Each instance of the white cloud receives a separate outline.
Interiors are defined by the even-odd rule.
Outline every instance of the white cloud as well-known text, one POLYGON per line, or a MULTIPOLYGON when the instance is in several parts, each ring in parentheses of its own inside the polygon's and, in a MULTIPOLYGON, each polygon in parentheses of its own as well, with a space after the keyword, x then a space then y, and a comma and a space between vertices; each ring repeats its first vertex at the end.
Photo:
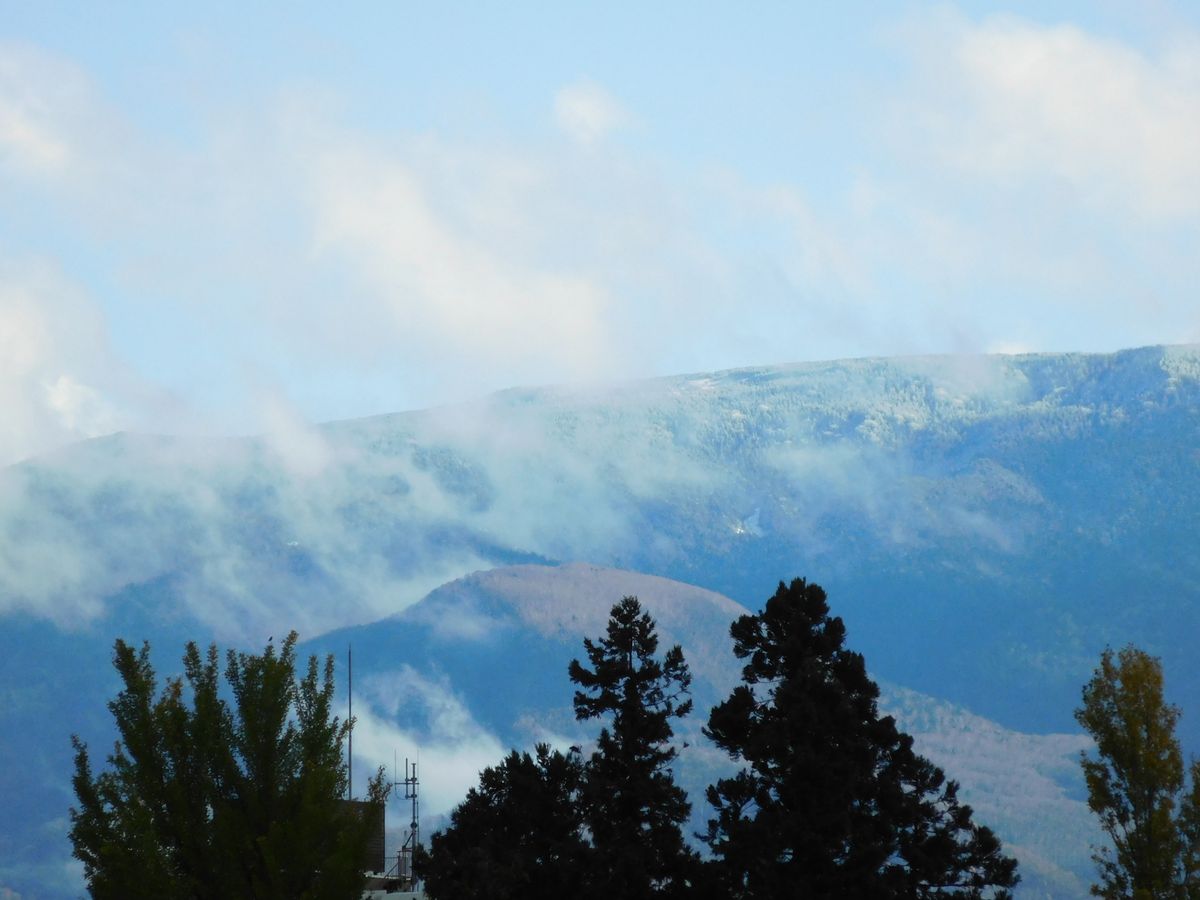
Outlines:
POLYGON ((1036 348, 1027 343, 1020 341, 1009 341, 1001 340, 993 343, 988 346, 986 350, 987 354, 1002 355, 1018 355, 1036 352, 1036 348))
POLYGON ((74 68, 31 49, 8 43, 0 43, 0 162, 24 174, 52 175, 66 169, 73 155, 63 119, 76 106, 84 81, 74 68))
POLYGON ((5 157, 20 168, 42 171, 61 169, 69 158, 66 144, 56 136, 46 124, 37 120, 35 113, 27 108, 18 100, 0 95, 0 145, 5 149, 5 157))
POLYGON ((397 613, 439 585, 489 564, 469 549, 439 553, 421 544, 426 523, 443 515, 449 501, 408 458, 376 458, 364 467, 340 441, 324 443, 320 454, 332 464, 310 469, 308 455, 281 465, 269 437, 258 441, 177 440, 133 436, 95 444, 30 466, 0 469, 0 615, 19 609, 76 628, 102 612, 108 599, 125 587, 173 575, 172 593, 181 607, 223 641, 254 643, 293 627, 308 635, 397 613))
POLYGON ((564 87, 557 92, 554 99, 554 114, 559 127, 572 139, 585 146, 598 142, 627 120, 626 112, 612 95, 599 85, 590 81, 582 81, 564 87))
MULTIPOLYGON (((1162 242, 1127 223, 1129 209, 1168 229, 1197 207, 1194 97, 1200 61, 1192 43, 1153 56, 1067 28, 1047 29, 1010 19, 940 20, 909 47, 928 75, 874 94, 906 97, 901 138, 921 158, 913 165, 884 140, 884 158, 855 163, 851 181, 822 183, 802 172, 767 183, 753 171, 707 169, 613 147, 586 152, 630 117, 603 87, 587 80, 565 86, 553 97, 555 120, 580 146, 463 141, 435 131, 384 134, 338 118, 335 99, 320 89, 284 91, 249 109, 222 97, 201 115, 183 97, 179 117, 195 128, 187 141, 134 126, 136 111, 116 105, 72 62, 0 44, 0 124, 0 166, 7 176, 60 164, 69 175, 41 193, 25 192, 48 222, 94 250, 108 290, 122 297, 121 346, 135 347, 146 376, 188 392, 173 422, 143 415, 158 428, 196 427, 187 410, 212 409, 202 429, 269 432, 302 470, 320 471, 323 452, 302 421, 446 402, 518 384, 632 377, 804 358, 982 348, 1013 342, 1044 348, 1097 345, 1195 339, 1200 319, 1176 288, 1195 279, 1176 232, 1162 242), (290 418, 246 389, 245 381, 279 382, 300 413, 290 418), (1102 236, 1077 210, 1101 211, 1102 236), (1127 313, 1144 300, 1156 314, 1127 313)), ((24 384, 49 428, 30 451, 129 421, 99 369, 51 368, 24 384)))
POLYGON ((147 142, 131 128, 122 111, 109 104, 89 73, 72 60, 39 47, 0 39, 0 175, 18 184, 35 185, 71 205, 77 212, 103 198, 102 218, 106 227, 114 217, 137 215, 134 208, 155 198, 153 193, 143 195, 134 188, 145 185, 147 176, 161 174, 161 163, 148 165, 147 142))
POLYGON ((423 812, 431 817, 446 814, 464 798, 467 791, 478 782, 478 776, 482 769, 499 763, 507 750, 499 740, 475 721, 468 709, 447 683, 426 677, 404 664, 397 673, 373 679, 365 684, 355 712, 357 723, 354 734, 355 759, 368 765, 361 767, 372 774, 380 765, 391 771, 395 757, 418 759, 423 812), (413 718, 414 706, 427 724, 422 728, 403 729, 394 724, 404 707, 408 709, 407 718, 413 718))
POLYGON ((4 408, 4 425, 0 430, 0 466, 68 442, 104 434, 120 428, 121 415, 105 391, 120 378, 119 368, 108 349, 108 330, 98 307, 50 266, 0 266, 0 408, 4 408))
MULTIPOLYGON (((201 142, 185 148, 135 129, 77 72, 83 103, 62 104, 61 132, 72 137, 72 157, 88 160, 53 197, 62 215, 100 235, 131 305, 140 304, 149 327, 131 343, 146 344, 149 333, 187 342, 175 361, 168 350, 145 354, 166 370, 152 376, 188 385, 190 406, 208 405, 227 430, 279 430, 278 409, 245 400, 255 393, 234 382, 248 359, 263 379, 293 378, 400 386, 379 410, 458 399, 513 385, 646 375, 849 350, 859 317, 846 302, 835 311, 825 298, 862 293, 861 271, 846 242, 787 185, 763 190, 744 180, 690 172, 678 178, 627 154, 472 145, 433 134, 386 137, 339 122, 326 96, 309 92, 283 94, 265 111, 226 110, 201 124, 201 142), (202 387, 190 369, 202 368, 220 387, 202 387), (756 249, 751 260, 730 252, 728 241, 756 249)), ((594 82, 565 86, 554 98, 557 120, 578 142, 592 144, 628 118, 618 103, 594 82)), ((306 418, 329 417, 307 395, 289 385, 286 390, 306 418)))
POLYGON ((95 388, 80 383, 67 374, 61 374, 51 383, 44 385, 48 406, 57 416, 61 424, 70 432, 87 436, 97 436, 115 431, 119 420, 114 410, 95 388))
POLYGON ((1150 218, 1192 217, 1200 214, 1200 39, 1176 43, 1156 53, 1146 53, 1068 25, 1045 27, 1011 17, 994 17, 978 23, 941 19, 923 35, 913 53, 929 70, 932 101, 922 117, 941 158, 960 169, 1006 180, 1058 180, 1092 208, 1128 211, 1150 218))
POLYGON ((260 393, 260 416, 264 425, 263 437, 266 443, 285 470, 296 476, 311 477, 321 474, 335 459, 335 450, 323 436, 295 410, 279 390, 264 389, 260 393))
POLYGON ((871 282, 862 260, 857 257, 854 246, 818 215, 812 206, 795 186, 779 184, 760 190, 744 185, 733 195, 734 202, 757 207, 755 218, 770 218, 788 231, 791 242, 790 252, 781 254, 780 265, 797 287, 825 286, 825 291, 841 295, 848 293, 863 296, 872 290, 871 282))
POLYGON ((566 268, 520 262, 487 241, 478 239, 439 206, 429 186, 401 155, 382 153, 361 142, 347 141, 327 150, 313 172, 314 226, 318 251, 349 261, 372 300, 381 304, 370 319, 383 321, 398 345, 411 346, 426 357, 452 351, 469 368, 501 365, 518 369, 532 357, 571 377, 590 375, 602 359, 608 341, 605 314, 610 301, 603 287, 583 273, 566 268))

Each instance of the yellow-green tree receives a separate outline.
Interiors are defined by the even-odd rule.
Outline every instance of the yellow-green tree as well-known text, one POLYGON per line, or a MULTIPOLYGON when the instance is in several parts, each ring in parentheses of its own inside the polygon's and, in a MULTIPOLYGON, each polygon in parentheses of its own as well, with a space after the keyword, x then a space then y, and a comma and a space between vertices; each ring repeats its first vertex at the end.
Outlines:
POLYGON ((189 643, 184 659, 184 677, 168 679, 160 689, 146 644, 138 651, 117 640, 113 660, 125 686, 109 705, 120 737, 103 770, 94 774, 87 747, 76 738, 74 788, 79 805, 71 810, 71 839, 76 857, 83 862, 89 893, 97 900, 191 900, 208 897, 287 900, 359 900, 365 879, 362 869, 369 834, 378 824, 386 792, 381 773, 372 780, 365 814, 351 813, 343 802, 347 778, 341 750, 352 723, 333 716, 333 660, 327 657, 322 674, 313 656, 303 676, 296 675, 294 631, 278 649, 270 643, 262 654, 227 653, 223 687, 216 646, 204 653, 189 643))
POLYGON ((1075 713, 1076 719, 1096 742, 1096 755, 1081 755, 1091 811, 1096 813, 1112 844, 1093 853, 1101 879, 1091 890, 1098 897, 1155 900, 1162 898, 1200 898, 1200 763, 1192 761, 1190 792, 1185 793, 1184 763, 1174 729, 1181 711, 1164 700, 1161 661, 1130 645, 1116 653, 1106 648, 1091 680, 1083 687, 1083 705, 1075 713))

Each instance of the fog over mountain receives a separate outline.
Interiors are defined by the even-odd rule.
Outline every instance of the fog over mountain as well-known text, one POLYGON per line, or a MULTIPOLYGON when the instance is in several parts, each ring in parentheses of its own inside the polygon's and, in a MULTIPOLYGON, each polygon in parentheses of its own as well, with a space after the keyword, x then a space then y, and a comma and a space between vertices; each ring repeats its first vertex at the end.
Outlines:
MULTIPOLYGON (((1170 696, 1182 705, 1185 749, 1200 749, 1200 675, 1190 663, 1200 625, 1200 550, 1196 543, 1200 472, 1200 347, 1158 347, 1116 353, 860 360, 757 368, 581 389, 518 389, 460 406, 307 427, 289 424, 256 439, 203 440, 119 433, 0 471, 0 724, 5 730, 0 776, 23 827, 0 826, 0 883, 34 896, 27 863, 47 840, 63 847, 71 730, 105 743, 103 700, 116 688, 107 661, 113 637, 152 638, 161 668, 169 671, 187 637, 253 647, 294 627, 305 637, 392 617, 453 578, 501 565, 579 561, 700 585, 755 610, 780 579, 803 575, 824 585, 876 678, 935 699, 909 708, 899 687, 890 692, 903 721, 943 723, 925 746, 952 770, 996 759, 991 781, 1004 796, 1004 761, 1036 743, 1043 786, 1063 784, 1079 745, 1076 731, 1071 712, 1103 646, 1131 641, 1163 658, 1170 696)), ((505 739, 567 728, 532 716, 524 733, 507 723, 462 720, 460 769, 489 764, 505 739)), ((479 621, 464 607, 434 622, 466 666, 478 648, 479 621)), ((439 671, 405 660, 388 671, 420 696, 443 697, 439 671)), ((547 594, 543 610, 574 645, 608 609, 599 604, 573 637, 547 594)), ((1050 871, 1059 864, 1053 846, 1034 843, 1050 871)))

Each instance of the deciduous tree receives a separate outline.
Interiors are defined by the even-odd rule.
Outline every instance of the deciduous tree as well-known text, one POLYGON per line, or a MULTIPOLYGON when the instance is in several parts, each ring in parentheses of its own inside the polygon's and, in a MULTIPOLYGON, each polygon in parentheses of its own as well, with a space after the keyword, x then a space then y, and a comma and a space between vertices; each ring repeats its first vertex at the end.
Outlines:
POLYGON ((1084 753, 1081 760, 1088 790, 1090 808, 1096 813, 1113 846, 1097 849, 1094 855, 1100 879, 1091 892, 1103 898, 1200 898, 1200 763, 1192 761, 1190 793, 1184 794, 1184 763, 1174 729, 1181 711, 1164 700, 1161 661, 1130 645, 1114 654, 1111 648, 1105 650, 1091 680, 1083 687, 1083 703, 1074 715, 1097 744, 1094 757, 1084 753))
POLYGON ((79 806, 71 810, 71 838, 76 856, 83 862, 89 892, 96 898, 311 898, 315 900, 359 900, 364 880, 362 869, 369 832, 379 824, 385 792, 381 773, 372 780, 365 815, 350 813, 342 802, 347 784, 341 748, 352 724, 333 715, 333 659, 328 658, 321 674, 314 656, 302 678, 295 674, 295 632, 277 649, 269 644, 262 655, 228 652, 224 673, 228 691, 222 689, 218 651, 214 645, 203 656, 194 642, 186 648, 183 677, 169 678, 160 692, 147 644, 138 651, 117 640, 113 660, 124 686, 109 706, 120 736, 104 770, 95 775, 87 747, 76 738, 74 787, 79 806))

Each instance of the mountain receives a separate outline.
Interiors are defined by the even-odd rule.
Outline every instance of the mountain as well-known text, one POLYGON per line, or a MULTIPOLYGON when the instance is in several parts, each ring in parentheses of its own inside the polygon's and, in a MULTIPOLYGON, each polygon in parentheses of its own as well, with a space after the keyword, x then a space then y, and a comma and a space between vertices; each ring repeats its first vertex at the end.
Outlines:
POLYGON ((71 730, 91 735, 115 686, 107 661, 114 635, 149 639, 173 662, 187 637, 253 647, 294 627, 306 636, 375 621, 403 610, 440 585, 482 568, 580 560, 696 584, 753 608, 779 579, 803 575, 824 585, 878 678, 968 710, 1005 729, 1028 735, 1075 732, 1071 711, 1104 646, 1133 642, 1163 659, 1170 696, 1182 705, 1185 750, 1200 750, 1200 672, 1191 663, 1200 621, 1200 552, 1196 540, 1200 491, 1200 347, 1156 347, 1114 353, 861 360, 757 368, 578 389, 519 389, 460 406, 277 431, 257 438, 214 440, 118 434, 0 470, 0 787, 20 829, 0 823, 0 887, 28 885, 58 877, 25 864, 65 833, 71 730))
MULTIPOLYGON (((657 621, 661 650, 680 643, 694 675, 692 691, 696 712, 676 726, 676 740, 681 749, 678 776, 693 802, 692 832, 705 828, 704 787, 731 770, 731 762, 699 733, 709 710, 739 682, 741 664, 732 653, 729 624, 748 609, 722 595, 662 578, 583 564, 554 567, 523 565, 475 573, 439 588, 415 605, 380 622, 338 630, 304 644, 304 652, 331 653, 344 662, 347 648, 353 646, 357 756, 361 780, 378 766, 392 767, 394 757, 421 748, 422 808, 443 811, 463 796, 483 766, 496 763, 508 748, 530 749, 538 741, 586 748, 600 726, 574 721, 567 663, 583 656, 582 638, 602 636, 612 604, 625 596, 637 596, 657 621)), ((885 685, 882 707, 916 738, 919 749, 962 783, 964 799, 976 809, 978 821, 993 827, 1020 861, 1024 880, 1019 897, 1085 897, 1091 873, 1089 844, 1099 838, 1085 801, 1077 754, 1091 742, 1078 734, 1035 735, 1016 733, 945 702, 893 685, 885 685)), ((433 815, 425 831, 444 818, 433 815)))

